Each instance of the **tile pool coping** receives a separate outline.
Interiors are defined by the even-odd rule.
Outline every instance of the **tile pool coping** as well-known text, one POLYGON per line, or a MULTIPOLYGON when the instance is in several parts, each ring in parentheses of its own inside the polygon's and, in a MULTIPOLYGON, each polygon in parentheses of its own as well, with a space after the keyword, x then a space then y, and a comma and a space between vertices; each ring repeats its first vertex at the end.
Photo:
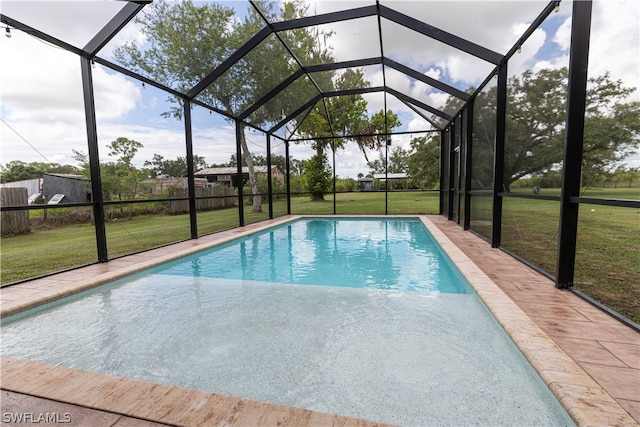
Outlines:
MULTIPOLYGON (((223 414, 223 408, 232 409, 230 417, 219 421, 241 424, 242 410, 238 411, 238 401, 243 401, 244 415, 263 413, 253 420, 269 425, 283 419, 301 421, 308 418, 313 411, 285 407, 190 390, 37 363, 2 357, 2 375, 0 385, 2 389, 163 423, 189 425, 196 420, 185 416, 186 411, 201 417, 212 410, 204 402, 219 402, 212 406, 218 414, 223 414), (184 398, 192 392, 200 396, 194 400, 184 398), (127 405, 123 405, 122 394, 128 396, 127 405), (292 414, 296 411, 306 411, 304 416, 292 414), (190 402, 200 402, 197 409, 190 402)), ((597 382, 546 333, 482 270, 436 224, 441 218, 416 215, 394 215, 375 218, 419 218, 428 229, 472 286, 482 300, 575 422, 579 425, 638 425, 632 416, 597 382)), ((307 216, 292 215, 214 234, 99 264, 0 289, 0 316, 5 316, 91 288, 144 269, 249 234, 307 216)), ((331 418, 333 424, 352 423, 324 413, 325 423, 331 418)), ((341 218, 335 214, 329 218, 341 218)))

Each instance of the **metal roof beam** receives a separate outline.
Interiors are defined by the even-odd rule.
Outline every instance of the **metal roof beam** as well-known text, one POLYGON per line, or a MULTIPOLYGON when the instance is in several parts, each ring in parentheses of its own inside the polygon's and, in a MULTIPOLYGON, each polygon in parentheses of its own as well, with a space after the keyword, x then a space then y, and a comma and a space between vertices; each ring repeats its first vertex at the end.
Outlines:
POLYGON ((500 64, 503 59, 503 55, 447 32, 389 8, 385 6, 380 5, 380 13, 382 17, 436 40, 496 65, 500 64))
POLYGON ((272 134, 280 128, 303 112, 307 109, 312 107, 322 98, 322 94, 318 94, 312 99, 287 116, 282 120, 275 125, 270 129, 266 132, 272 134))
MULTIPOLYGON (((355 95, 380 92, 387 92, 393 95, 403 101, 414 105, 432 113, 448 121, 452 119, 450 115, 410 97, 390 88, 386 88, 382 86, 375 87, 372 87, 342 90, 338 91, 326 92, 318 95, 308 102, 299 108, 293 113, 289 115, 269 130, 268 133, 272 133, 291 120, 322 98, 341 96, 355 95)), ((428 119, 427 119, 430 123, 434 124, 428 119)))
POLYGON ((437 109, 415 99, 401 93, 400 92, 390 88, 385 89, 391 94, 402 100, 413 104, 418 107, 428 111, 448 121, 451 121, 453 117, 450 115, 437 109))
POLYGON ((439 81, 395 61, 385 57, 383 60, 383 64, 429 85, 449 94, 465 101, 470 99, 471 95, 465 92, 439 81))
POLYGON ((306 73, 300 68, 297 70, 286 79, 262 97, 237 117, 241 120, 244 120, 263 105, 267 103, 271 99, 277 95, 288 86, 304 74, 306 73))
MULTIPOLYGON (((386 90, 381 85, 377 87, 374 87, 342 90, 338 91, 327 92, 317 95, 316 97, 299 108, 293 113, 289 115, 284 119, 269 130, 268 133, 272 133, 304 111, 315 104, 320 98, 325 98, 339 96, 356 95, 358 94, 380 92, 386 90)), ((333 130, 331 130, 331 131, 333 135, 333 130)))
POLYGON ((269 26, 266 26, 247 42, 232 54, 209 74, 198 83, 186 94, 188 99, 193 99, 204 90, 226 71, 247 54, 273 32, 269 26))
POLYGON ((546 19, 560 4, 562 0, 551 0, 539 15, 530 25, 527 29, 518 40, 511 49, 505 56, 506 60, 510 59, 526 41, 540 26, 546 19))
POLYGON ((377 15, 377 9, 375 5, 368 6, 323 14, 300 18, 287 21, 283 21, 272 24, 272 29, 277 32, 312 26, 325 24, 355 19, 377 15))
POLYGON ((83 50, 92 57, 99 51, 133 18, 139 11, 143 9, 146 3, 128 2, 84 47, 83 50))
POLYGON ((300 68, 277 86, 262 97, 238 116, 241 120, 245 119, 259 108, 284 89, 303 74, 307 74, 315 72, 329 71, 346 68, 382 64, 383 59, 378 57, 359 60, 347 61, 325 64, 321 64, 300 68))
POLYGON ((367 93, 384 92, 386 87, 382 86, 378 86, 376 87, 370 87, 349 89, 327 92, 323 93, 323 97, 332 97, 352 95, 366 94, 367 93))
MULTIPOLYGON (((287 51, 294 59, 298 65, 299 69, 303 69, 303 64, 297 56, 283 39, 279 33, 275 32, 274 33, 276 37, 284 47, 287 51)), ((268 20, 266 16, 257 5, 254 0, 250 0, 250 3, 272 31, 273 31, 273 23, 268 20)), ((312 83, 318 92, 318 93, 322 93, 322 90, 317 83, 312 77, 309 73, 305 73, 310 82, 312 83)))
POLYGON ((358 67, 374 65, 383 64, 383 57, 372 57, 363 59, 346 61, 324 64, 320 64, 309 66, 304 67, 304 70, 308 73, 327 71, 337 70, 337 69, 358 67))
POLYGON ((0 13, 0 22, 1 22, 7 25, 46 42, 70 52, 74 53, 81 57, 86 57, 86 53, 81 49, 54 37, 46 33, 40 31, 23 23, 0 13))
MULTIPOLYGON (((386 57, 374 57, 364 59, 325 64, 320 64, 304 67, 294 73, 242 113, 239 117, 242 121, 267 102, 275 96, 304 73, 308 73, 330 71, 346 68, 383 64, 395 69, 400 72, 414 78, 440 90, 465 101, 470 99, 471 95, 425 75, 386 57)), ((321 92, 325 96, 334 96, 329 93, 321 92)), ((374 90, 362 93, 376 92, 374 90)))
MULTIPOLYGON (((286 140, 289 141, 293 135, 297 132, 301 125, 306 119, 312 111, 312 110, 313 109, 309 108, 300 122, 295 124, 297 125, 295 127, 290 133, 290 135, 289 139, 286 140)), ((285 132, 285 136, 286 138, 286 134, 285 132)))
POLYGON ((433 126, 439 131, 443 131, 443 127, 439 125, 420 111, 417 107, 403 99, 399 99, 401 102, 413 111, 422 118, 433 126))

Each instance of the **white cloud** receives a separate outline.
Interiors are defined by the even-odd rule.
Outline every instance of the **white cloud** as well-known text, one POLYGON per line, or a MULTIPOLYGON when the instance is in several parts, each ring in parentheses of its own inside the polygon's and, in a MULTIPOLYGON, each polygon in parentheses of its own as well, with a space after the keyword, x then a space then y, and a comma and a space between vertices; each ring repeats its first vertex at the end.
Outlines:
MULTIPOLYGON (((510 76, 518 76, 528 69, 532 69, 532 64, 536 63, 536 59, 547 40, 546 32, 542 29, 538 28, 533 33, 525 43, 521 47, 520 51, 513 56, 509 61, 508 66, 508 72, 510 76)), ((522 24, 513 27, 512 32, 515 34, 521 34, 530 26, 522 24)))
POLYGON ((571 22, 571 17, 567 17, 563 22, 558 28, 552 40, 559 45, 562 50, 568 50, 570 47, 571 22))
POLYGON ((120 74, 112 72, 107 72, 101 67, 96 67, 93 73, 94 91, 95 95, 96 115, 98 120, 110 120, 119 118, 125 115, 136 107, 141 98, 141 89, 130 81, 120 74))
POLYGON ((9 120, 16 121, 31 120, 41 122, 64 122, 69 124, 82 119, 82 89, 80 79, 80 60, 75 56, 59 49, 51 48, 18 31, 14 31, 11 39, 4 38, 0 39, 2 49, 3 65, 0 69, 0 80, 2 84, 2 101, 3 113, 9 120))
MULTIPOLYGON (((8 126, 3 124, 2 160, 45 161, 38 151, 48 160, 65 159, 69 162, 73 149, 86 151, 86 134, 83 97, 79 58, 61 49, 56 48, 14 29, 12 39, 0 39, 4 59, 9 66, 0 67, 0 80, 2 84, 2 116, 8 126), (30 147, 24 140, 28 141, 34 148, 30 147)), ((93 71, 96 115, 99 122, 121 118, 134 109, 140 97, 140 89, 120 74, 106 71, 98 66, 93 71)))
POLYGON ((386 81, 388 86, 403 93, 409 93, 411 88, 411 82, 410 77, 402 73, 388 67, 387 67, 385 71, 386 81))
MULTIPOLYGON (((589 50, 589 77, 599 76, 609 71, 614 80, 620 80, 627 86, 640 88, 640 2, 628 0, 598 0, 593 2, 591 35, 589 50)), ((562 51, 557 57, 540 59, 532 66, 533 71, 545 67, 555 68, 568 65, 571 34, 571 17, 569 16, 561 24, 553 36, 553 42, 557 44, 562 51)), ((640 90, 631 94, 633 99, 640 100, 640 90)), ((570 12, 570 7, 563 7, 566 13, 570 12)))
POLYGON ((356 20, 344 21, 320 26, 320 30, 333 34, 327 39, 329 44, 333 46, 333 56, 337 62, 356 59, 361 59, 380 56, 380 49, 378 41, 378 31, 377 20, 374 16, 362 18, 356 20))
POLYGON ((97 30, 105 26, 111 18, 117 14, 123 7, 122 3, 112 1, 94 0, 72 1, 42 1, 20 0, 2 0, 2 13, 32 27, 49 34, 74 46, 80 48, 86 45, 93 37, 97 30))
POLYGON ((429 100, 428 104, 433 106, 437 108, 444 106, 449 97, 449 95, 445 93, 441 92, 436 92, 429 95, 429 100))
POLYGON ((592 24, 588 73, 590 78, 601 75, 606 71, 610 71, 613 79, 621 79, 625 85, 639 88, 633 95, 634 100, 640 100, 640 2, 636 1, 610 0, 605 1, 601 0, 593 2, 592 24))
POLYGON ((442 72, 441 69, 431 67, 433 68, 430 68, 424 73, 425 75, 434 79, 439 80, 441 77, 442 72))
MULTIPOLYGON (((458 1, 439 2, 435 1, 414 2, 406 1, 386 1, 385 5, 400 12, 425 22, 430 25, 500 53, 505 53, 515 43, 522 33, 513 33, 513 27, 527 28, 547 4, 547 1, 494 1, 490 2, 458 1)), ((403 62, 422 72, 438 71, 437 78, 449 81, 460 89, 464 90, 481 82, 493 68, 493 65, 395 24, 383 20, 383 28, 386 55, 403 58, 403 62), (410 57, 409 64, 405 61, 410 57)))
POLYGON ((431 128, 431 126, 427 121, 422 118, 418 116, 413 117, 407 126, 407 131, 418 131, 425 130, 431 128))

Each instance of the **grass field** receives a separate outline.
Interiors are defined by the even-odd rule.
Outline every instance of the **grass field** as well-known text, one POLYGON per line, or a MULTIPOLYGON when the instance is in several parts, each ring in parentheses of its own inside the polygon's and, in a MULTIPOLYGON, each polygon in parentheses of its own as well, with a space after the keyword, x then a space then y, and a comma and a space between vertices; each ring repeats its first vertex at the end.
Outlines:
MULTIPOLYGON (((640 215, 639 209, 587 205, 581 205, 577 253, 576 288, 636 322, 640 322, 640 215)), ((8 283, 96 261, 95 230, 91 224, 39 227, 28 234, 3 238, 1 249, 1 283, 8 283)), ((504 198, 502 246, 550 273, 555 275, 559 203, 554 201, 510 198, 504 198)), ((143 215, 109 221, 106 225, 108 252, 110 258, 190 238, 189 215, 143 215)), ((438 214, 438 192, 393 192, 388 194, 387 210, 391 214, 438 214)), ((385 193, 341 193, 336 195, 335 206, 336 214, 385 214, 385 193)), ((239 226, 237 209, 198 212, 197 219, 199 234, 203 235, 239 226)), ((472 229, 485 236, 490 236, 491 197, 473 197, 472 202, 472 229)), ((313 202, 304 196, 291 199, 292 214, 333 214, 334 198, 328 195, 325 201, 313 202)), ((626 189, 598 189, 584 193, 584 197, 638 199, 638 188, 626 189)), ((252 213, 250 205, 246 203, 244 213, 246 224, 268 219, 268 207, 265 203, 261 214, 252 213)), ((274 202, 274 216, 286 215, 286 201, 281 199, 274 202)), ((550 195, 560 194, 553 188, 542 192, 550 195)))
MULTIPOLYGON (((585 204, 580 206, 576 254, 575 288, 601 302, 616 311, 640 323, 640 210, 636 209, 585 204)), ((503 202, 502 246, 555 276, 558 230, 559 202, 510 198, 503 202)))
MULTIPOLYGON (((1 283, 8 283, 94 262, 98 259, 95 241, 95 228, 91 223, 66 225, 47 225, 34 228, 31 233, 3 238, 1 248, 1 283)), ((191 238, 189 215, 143 215, 128 217, 129 205, 124 205, 122 218, 116 218, 106 223, 108 255, 111 258, 191 238)), ((336 195, 336 212, 340 214, 385 214, 384 193, 343 193, 336 195)), ((389 193, 389 213, 438 213, 438 192, 433 192, 389 193)), ((239 226, 238 212, 236 208, 197 213, 198 233, 204 235, 239 226)), ((292 214, 333 214, 333 197, 314 203, 307 197, 292 198, 292 214)), ((244 212, 245 223, 252 223, 268 219, 268 204, 263 204, 263 213, 252 213, 250 204, 245 203, 244 212)), ((281 199, 274 202, 274 216, 286 215, 286 201, 281 199)), ((56 215, 72 216, 87 208, 60 208, 56 215)), ((40 220, 43 211, 33 211, 29 213, 40 220)), ((48 218, 52 219, 54 215, 51 211, 48 218)))

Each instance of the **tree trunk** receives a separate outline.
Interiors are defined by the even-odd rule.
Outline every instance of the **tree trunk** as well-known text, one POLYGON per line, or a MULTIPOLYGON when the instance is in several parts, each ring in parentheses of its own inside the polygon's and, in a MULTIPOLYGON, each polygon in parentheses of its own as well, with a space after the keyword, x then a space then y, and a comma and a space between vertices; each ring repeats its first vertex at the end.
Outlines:
MULTIPOLYGON (((253 196, 252 212, 257 213, 261 213, 262 211, 261 205, 262 201, 262 197, 258 186, 252 157, 247 144, 245 134, 245 125, 240 124, 241 128, 240 137, 240 142, 242 150, 243 158, 247 165, 250 185, 253 196)), ((242 176, 239 180, 239 185, 242 185, 242 176)), ((241 159, 237 160, 241 162, 241 159)), ((270 174, 270 171, 266 172, 270 174)))
MULTIPOLYGON (((316 141, 316 155, 318 159, 324 159, 324 144, 319 142, 320 141, 316 141)), ((313 193, 312 196, 312 201, 324 201, 324 194, 322 193, 313 193)))

